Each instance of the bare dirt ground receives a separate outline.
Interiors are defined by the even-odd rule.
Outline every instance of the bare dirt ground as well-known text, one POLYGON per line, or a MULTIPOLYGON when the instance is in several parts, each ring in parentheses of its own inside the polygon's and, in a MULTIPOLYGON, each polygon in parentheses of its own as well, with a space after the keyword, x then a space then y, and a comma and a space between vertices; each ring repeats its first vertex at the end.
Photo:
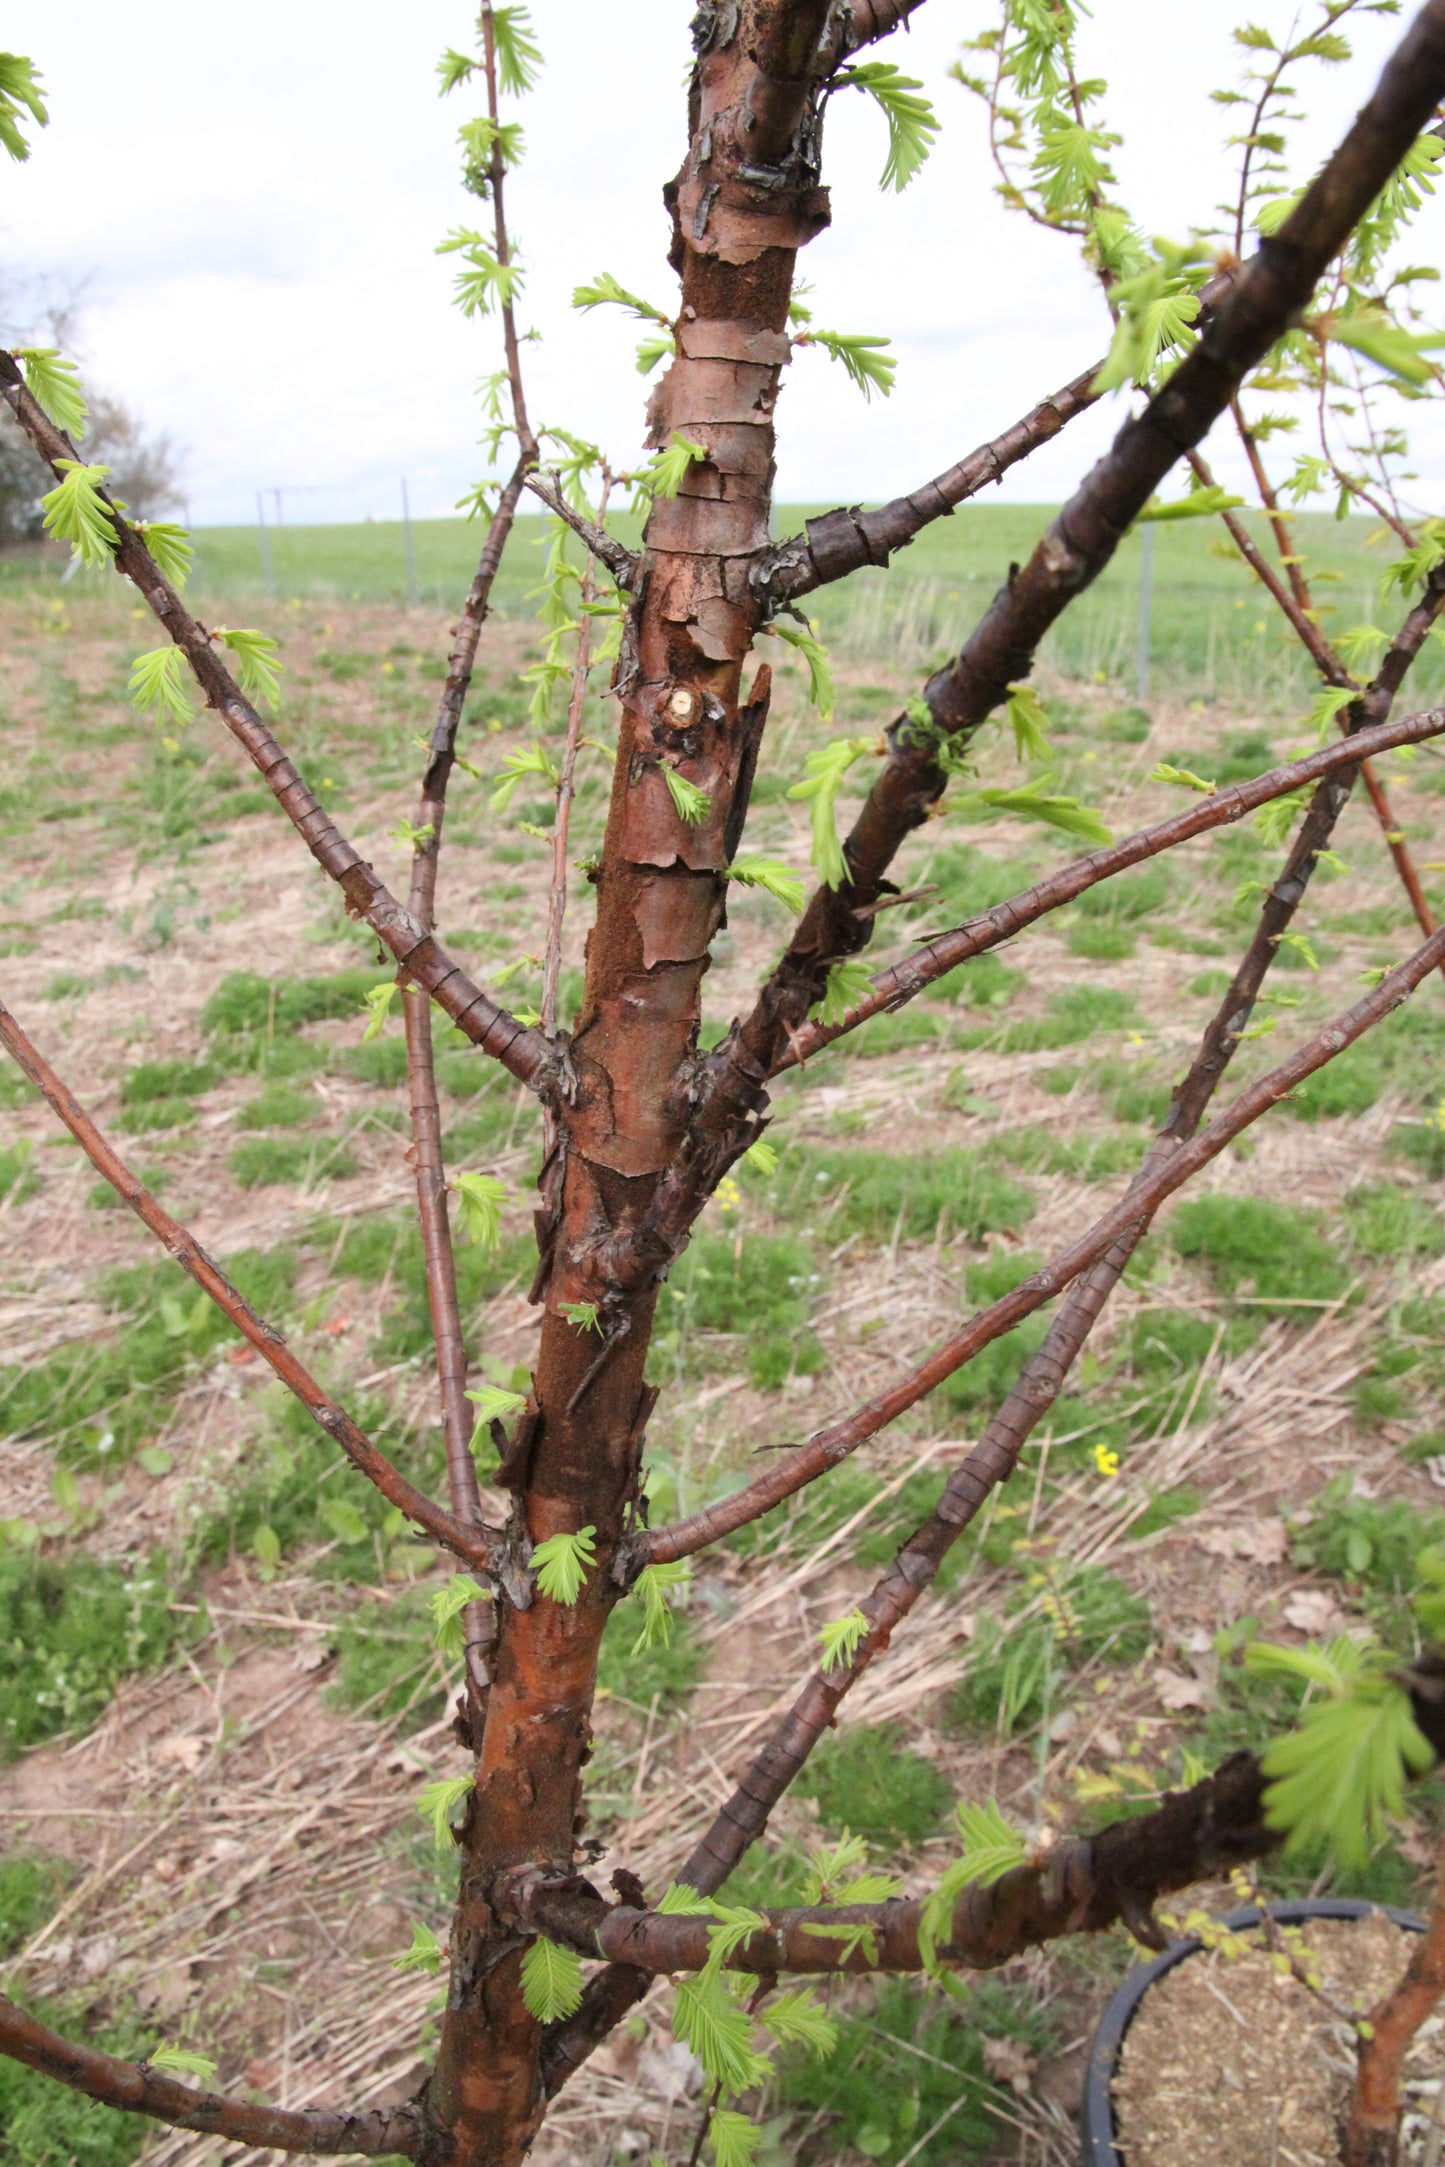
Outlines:
MULTIPOLYGON (((1427 1048, 1423 1068, 1387 1066, 1368 1105, 1310 1121, 1279 1114, 1207 1172, 1200 1192, 1313 1212, 1344 1272, 1320 1294, 1261 1295, 1251 1274, 1172 1247, 1167 1220, 1095 1337, 1083 1388, 1033 1442, 967 1573, 932 1595, 847 1704, 841 1736, 879 1726, 961 1798, 993 1797, 1040 1842, 1178 1783, 1192 1754, 1242 1741, 1229 1627, 1296 1640, 1384 1614, 1394 1599, 1356 1543, 1345 1571, 1310 1550, 1310 1528, 1399 1498, 1423 1528, 1445 1501, 1438 1321, 1445 1312, 1445 1189, 1432 1162, 1394 1148, 1445 1099, 1445 1073, 1427 1048), (1004 1704, 993 1619, 1018 1636, 1085 1567, 1144 1604, 1145 1627, 1055 1668, 1016 1725, 957 1713, 971 1675, 1004 1704), (1213 1328, 1164 1384, 1132 1356, 1152 1316, 1188 1314, 1213 1328), (1407 1246, 1359 1247, 1341 1200, 1384 1187, 1409 1199, 1407 1246), (1355 1497, 1319 1507, 1331 1477, 1355 1497)), ((0 1854, 59 1861, 64 1893, 7 1964, 14 1991, 139 2018, 217 2060, 225 2086, 290 2104, 402 2096, 423 2071, 439 1984, 393 1968, 419 1918, 445 1933, 449 1864, 414 1808, 421 1783, 464 1767, 437 1698, 440 1660, 419 1644, 412 1710, 375 1715, 339 1682, 343 1623, 397 1617, 446 1576, 430 1549, 394 1542, 369 1578, 331 1578, 341 1543, 316 1526, 270 1565, 232 1512, 274 1405, 257 1363, 228 1338, 176 1373, 140 1457, 116 1465, 0 1408, 0 1516, 15 1554, 171 1561, 171 1597, 193 1637, 166 1667, 125 1680, 96 1727, 56 1736, 0 1766, 0 1854)), ((201 1013, 228 973, 314 979, 374 962, 212 721, 173 738, 126 708, 123 671, 138 634, 120 600, 83 590, 70 602, 2 601, 0 995, 131 1158, 164 1176, 164 1201, 216 1253, 294 1251, 286 1328, 344 1398, 384 1404, 396 1436, 435 1439, 426 1360, 380 1343, 402 1293, 393 1273, 347 1273, 345 1231, 407 1204, 403 1090, 345 1068, 365 1023, 360 1006, 301 1028, 316 1057, 297 1081, 314 1150, 299 1176, 247 1183, 235 1171, 257 1075, 218 1071, 174 1127, 119 1133, 126 1079, 142 1062, 214 1063, 201 1013)), ((1200 843, 1111 957, 1088 953, 1087 916, 1028 935, 1002 957, 1015 982, 996 1005, 939 1005, 934 1040, 821 1060, 779 1096, 779 1173, 709 1207, 710 1257, 793 1236, 811 1243, 815 1282, 779 1329, 819 1350, 780 1378, 759 1376, 751 1344, 766 1320, 692 1323, 686 1281, 657 1372, 670 1383, 651 1443, 665 1479, 689 1504, 732 1485, 756 1448, 803 1435, 902 1368, 970 1306, 969 1271, 1066 1242, 1122 1192, 1148 1130, 1117 1096, 1178 1074, 1248 928, 1231 898, 1253 864, 1200 843), (1027 1210, 969 1240, 946 1210, 930 1233, 849 1220, 849 1159, 867 1152, 923 1169, 948 1147, 1008 1172, 1027 1210), (1007 1038, 1078 987, 1100 1004, 1100 1027, 1030 1049, 1007 1038), (1073 1146, 1102 1133, 1117 1147, 1096 1169, 1073 1146), (812 1202, 797 1188, 822 1157, 812 1202)), ((781 1514, 755 1541, 702 1561, 689 1600, 691 1678, 613 1673, 599 1702, 592 1810, 601 1878, 623 1863, 660 1889, 814 1659, 820 1625, 845 1613, 988 1415, 964 1399, 879 1438, 831 1508, 781 1514)), ((399 610, 302 606, 286 612, 284 737, 394 888, 404 884, 417 732, 426 730, 445 625, 399 610)), ((95 1200, 95 1173, 18 1087, 0 1101, 0 1150, 29 1145, 28 1171, 0 1205, 0 1364, 11 1383, 72 1349, 126 1344, 105 1275, 146 1257, 144 1229, 95 1200)), ((1122 1936, 1010 1966, 1014 2006, 1042 2014, 1046 2046, 996 2039, 977 2090, 997 2128, 993 2157, 1051 2167, 1070 2161, 1083 2041, 1130 1948, 1122 1936)), ((536 2156, 549 2163, 689 2156, 701 2076, 654 1997, 565 2093, 536 2156)), ((1148 769, 1263 730, 1280 749, 1301 740, 1279 721, 1162 699, 1145 742, 1101 735, 1118 693, 1056 685, 1065 776, 1120 833, 1175 808, 1148 769)), ((479 975, 538 945, 547 855, 483 796, 458 777, 440 928, 479 975)), ((1280 972, 1294 1007, 1240 1075, 1357 995, 1359 974, 1413 945, 1382 847, 1356 808, 1338 845, 1347 866, 1308 923, 1322 969, 1280 972)), ((862 2150, 786 2092, 764 2101, 765 2160, 980 2157, 889 2126, 862 2150)), ((526 628, 492 627, 467 752, 493 777, 500 750, 528 742, 515 682, 526 628)), ((741 896, 706 993, 709 1016, 726 1021, 776 950, 785 919, 765 896, 741 896)), ((1046 865, 1069 846, 1016 823, 942 824, 918 840, 903 878, 928 877, 938 849, 1046 865)), ((475 1353, 526 1365, 536 1325, 517 1272, 469 1318, 475 1353)), ((537 1137, 521 1103, 472 1160, 510 1185, 509 1233, 525 1229, 537 1137)), ((840 727, 868 727, 909 684, 901 669, 862 658, 841 669, 840 727)), ((1442 809, 1425 761, 1395 766, 1393 783, 1421 857, 1441 856, 1442 809)), ((748 846, 806 867, 806 809, 765 789, 748 846)), ((787 1801, 769 1834, 779 1862, 848 1817, 831 1795, 787 1801)), ((791 676, 764 774, 792 781, 818 731, 791 676)), ((923 1889, 951 1856, 945 1821, 878 1848, 923 1889)), ((1401 1887, 1426 1859, 1440 1806, 1429 1784, 1392 1850, 1401 1887)), ((156 2131, 143 2138, 150 2167, 200 2167, 230 2155, 210 2139, 156 2131)), ((605 767, 596 759, 579 812, 578 858, 596 841, 605 767)), ((581 967, 586 887, 569 920, 568 965, 581 967)))

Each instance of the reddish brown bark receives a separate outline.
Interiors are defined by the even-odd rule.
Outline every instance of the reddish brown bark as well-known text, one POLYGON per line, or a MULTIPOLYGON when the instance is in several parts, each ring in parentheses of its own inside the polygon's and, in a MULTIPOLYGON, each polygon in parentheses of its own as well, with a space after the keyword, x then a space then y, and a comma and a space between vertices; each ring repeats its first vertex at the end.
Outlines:
MULTIPOLYGON (((758 1130, 766 1083, 832 959, 863 946, 894 850, 943 785, 934 746, 902 731, 849 844, 850 886, 816 900, 783 967, 721 1056, 698 1057, 701 990, 744 820, 768 699, 767 671, 743 685, 751 645, 789 567, 807 579, 892 548, 972 483, 963 467, 876 515, 844 513, 783 562, 769 540, 773 426, 796 253, 828 219, 819 173, 821 86, 851 50, 905 21, 916 0, 707 0, 698 13, 688 155, 668 194, 681 292, 674 359, 651 402, 651 442, 700 445, 675 498, 654 503, 640 555, 614 565, 633 593, 618 676, 619 742, 580 1017, 570 1041, 523 1027, 444 956, 431 933, 435 857, 465 675, 455 665, 432 744, 410 910, 389 895, 317 805, 131 530, 118 518, 119 567, 134 579, 315 854, 405 972, 418 1168, 456 1514, 423 1501, 433 1532, 502 1580, 495 1640, 469 1714, 477 1782, 459 1839, 461 1883, 437 2065, 404 2137, 430 2167, 517 2167, 539 2126, 547 2094, 646 1984, 644 1964, 612 1962, 591 1986, 577 2019, 544 2038, 520 1991, 521 1956, 549 1904, 579 1901, 573 1877, 599 1643, 612 1603, 646 1557, 678 1556, 727 1520, 644 1535, 638 1525, 642 1443, 653 1396, 643 1376, 658 1282, 721 1171, 758 1130), (460 1391, 466 1370, 450 1258, 426 998, 545 1096, 548 1122, 535 1296, 545 1305, 533 1392, 504 1450, 500 1479, 514 1499, 512 1527, 489 1546, 461 1520, 475 1497, 460 1391), (537 1541, 587 1529, 597 1554, 574 1605, 543 1597, 527 1571, 537 1541), (683 822, 665 780, 671 769, 705 794, 704 818, 683 822), (597 1333, 578 1324, 576 1304, 596 1305, 597 1333)), ((1107 561, 1129 521, 1303 304, 1318 274, 1445 91, 1445 0, 1430 1, 1345 144, 1219 309, 1197 349, 1112 450, 928 695, 937 729, 965 739, 1030 664, 1041 634, 1107 561)), ((751 1514, 834 1461, 1102 1255, 1106 1277, 1159 1202, 1262 1111, 1381 1016, 1445 954, 1443 934, 1198 1135, 1193 1133, 1359 764, 1355 745, 1308 768, 1324 777, 1231 997, 1139 1185, 1092 1234, 888 1392, 743 1493, 751 1514)), ((855 1662, 814 1680, 683 1871, 701 1889, 720 1886, 865 1663, 907 1614, 987 1487, 1008 1472, 1010 1443, 992 1429, 868 1603, 869 1632, 855 1662)), ((1147 1841, 1132 1823, 1111 1884, 1102 1837, 975 1898, 955 1918, 956 1947, 973 1962, 1100 1919, 1109 1887, 1115 1916, 1148 1913, 1147 1841)), ((1165 1807, 1171 1873, 1258 1836, 1258 1772, 1250 1763, 1199 1798, 1165 1807)), ((696 1925, 603 1907, 583 1920, 607 1955, 658 1962, 698 1948, 696 1925)), ((71 456, 5 360, 0 387, 46 457, 71 456)), ((874 1923, 890 1959, 917 1962, 917 1917, 890 1906, 874 1923)), ((516 330, 503 325, 521 459, 507 517, 534 450, 522 402, 516 330)), ((1400 642, 1352 722, 1381 721, 1409 658, 1400 642)), ((1039 411, 976 459, 991 472, 1054 425, 1039 411)), ((816 1962, 818 1936, 798 1917, 778 1922, 783 1954, 816 1962)), ((500 154, 491 169, 499 260, 507 261, 500 154)), ((482 7, 490 111, 497 110, 492 16, 482 7)), ((131 1198, 164 1239, 172 1225, 143 1193, 131 1198)), ((548 938, 550 1010, 558 941, 548 938)))
POLYGON ((1425 1932, 1415 1938, 1405 1974, 1369 2013, 1370 2032, 1359 2039, 1357 2075, 1342 2145, 1343 2167, 1392 2167, 1397 2157, 1402 2104, 1401 2081, 1404 2060, 1412 2042, 1445 1993, 1445 1848, 1443 1844, 1437 1857, 1435 1894, 1425 1932))
POLYGON ((64 2038, 0 1994, 0 2052, 58 2082, 122 2112, 141 2114, 173 2127, 220 2137, 246 2146, 309 2155, 352 2154, 418 2156, 423 2132, 418 2110, 412 2105, 358 2112, 320 2109, 297 2111, 258 2105, 195 2089, 148 2065, 125 2061, 64 2038))

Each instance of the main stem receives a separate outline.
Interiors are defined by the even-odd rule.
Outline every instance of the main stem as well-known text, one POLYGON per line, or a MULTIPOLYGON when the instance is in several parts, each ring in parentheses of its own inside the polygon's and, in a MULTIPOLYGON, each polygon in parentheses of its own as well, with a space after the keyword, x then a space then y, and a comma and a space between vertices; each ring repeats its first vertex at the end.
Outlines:
POLYGON ((737 845, 766 708, 766 672, 746 700, 740 680, 763 607, 748 572, 768 546, 774 403, 790 346, 786 325, 797 248, 827 221, 826 200, 816 185, 813 67, 830 0, 751 0, 733 21, 700 19, 688 162, 668 193, 682 293, 675 360, 652 399, 650 442, 665 447, 676 434, 704 447, 675 498, 654 503, 614 689, 621 703, 618 749, 580 1012, 561 1088, 551 1104, 534 1295, 544 1306, 534 1388, 504 1457, 501 1479, 514 1495, 514 1531, 521 1545, 588 1530, 597 1555, 576 1604, 499 1599, 485 1723, 465 1827, 447 2009, 427 2103, 432 2167, 512 2167, 523 2158, 544 2113, 540 2025, 526 2010, 519 1974, 527 1939, 497 1911, 498 1876, 529 1860, 569 1872, 586 1817, 582 1796, 599 1642, 618 1589, 610 1566, 637 1506, 644 1425, 654 1396, 643 1382, 657 1283, 614 1284, 604 1258, 638 1221, 683 1137, 710 945, 725 916, 726 869, 737 845), (707 793, 706 817, 684 824, 661 771, 668 766, 707 793), (596 1332, 563 1313, 577 1303, 596 1304, 596 1332))

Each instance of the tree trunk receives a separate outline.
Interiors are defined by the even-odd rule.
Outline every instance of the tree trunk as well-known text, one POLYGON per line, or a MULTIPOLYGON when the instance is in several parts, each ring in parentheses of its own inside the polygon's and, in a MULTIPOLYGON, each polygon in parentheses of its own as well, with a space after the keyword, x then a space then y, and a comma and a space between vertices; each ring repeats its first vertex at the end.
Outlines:
POLYGON ((619 741, 582 1005, 543 1185, 538 1296, 545 1304, 536 1382, 502 1470, 530 1540, 592 1528, 598 1557, 575 1607, 537 1596, 526 1610, 501 1601, 485 1727, 466 1827, 448 2006, 428 2101, 434 2167, 514 2167, 533 2139, 544 2108, 539 2026, 522 2005, 520 1936, 499 1922, 488 1899, 498 1873, 533 1859, 569 1872, 585 1817, 581 1792, 600 1639, 617 1592, 611 1561, 636 1512, 643 1431, 652 1400, 643 1377, 658 1287, 651 1278, 619 1288, 606 1262, 647 1210, 658 1177, 681 1148, 709 948, 725 916, 726 870, 737 844, 767 705, 766 668, 745 699, 740 679, 762 612, 748 569, 768 543, 774 424, 797 248, 827 223, 826 197, 816 184, 815 56, 829 0, 756 0, 728 39, 714 10, 700 13, 688 161, 667 193, 682 287, 676 355, 649 408, 650 442, 661 449, 677 435, 702 448, 674 498, 655 501, 615 686, 621 702, 619 741), (661 770, 669 765, 708 795, 708 811, 695 826, 681 820, 661 770), (561 1309, 578 1301, 597 1304, 598 1331, 579 1328, 561 1309))

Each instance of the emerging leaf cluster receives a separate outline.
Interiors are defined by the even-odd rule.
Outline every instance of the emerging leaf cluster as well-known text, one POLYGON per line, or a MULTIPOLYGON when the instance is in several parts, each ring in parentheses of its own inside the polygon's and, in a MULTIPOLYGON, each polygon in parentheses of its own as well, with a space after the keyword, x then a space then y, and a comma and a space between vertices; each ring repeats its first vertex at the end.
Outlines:
POLYGON ((462 1631, 462 1613, 470 1602, 487 1599, 487 1592, 471 1575, 454 1573, 445 1585, 432 1594, 430 1601, 437 1646, 442 1655, 454 1662, 460 1662, 464 1654, 462 1631))
POLYGON ((434 1932, 421 1922, 413 1922, 413 1943, 403 1954, 391 1960, 391 1967, 405 1973, 433 1975, 440 1970, 444 1957, 443 1947, 434 1932))
POLYGON ((1284 1833, 1286 1852, 1324 1848, 1343 1865, 1359 1867, 1387 1833, 1389 1821, 1403 1813, 1405 1782, 1433 1765, 1434 1752, 1418 1728, 1392 1652, 1373 1639, 1342 1637, 1296 1649, 1256 1643, 1245 1650, 1246 1667, 1256 1674, 1294 1677, 1319 1695, 1304 1706, 1297 1729, 1269 1745, 1262 1762, 1270 1781, 1265 1800, 1266 1823, 1284 1833))
POLYGON ((1032 1854, 1027 1838, 1008 1821, 994 1799, 983 1805, 961 1801, 955 1810, 955 1825, 962 1844, 960 1855, 946 1871, 924 1907, 919 1929, 919 1945, 925 1968, 934 1974, 938 1972, 937 1945, 948 1935, 957 1898, 969 1886, 989 1886, 1014 1867, 1027 1863, 1032 1854))
POLYGON ((186 724, 191 720, 193 711, 189 695, 185 658, 180 649, 171 644, 145 653, 134 659, 128 689, 133 702, 142 713, 161 715, 178 724, 186 724))
POLYGON ((29 57, 9 52, 0 52, 0 143, 14 162, 24 162, 30 156, 30 147, 23 132, 22 114, 26 112, 37 127, 48 125, 48 114, 41 95, 40 80, 29 57))
POLYGON ((675 498, 691 466, 708 458, 707 447, 673 431, 668 444, 634 478, 634 485, 639 497, 675 498))
MULTIPOLYGON (((88 411, 76 365, 51 348, 19 348, 14 355, 21 364, 27 387, 50 419, 78 445, 86 430, 88 411)), ((0 56, 0 75, 3 71, 5 56, 0 56)))
POLYGON ((475 1783, 472 1775, 436 1780, 422 1787, 416 1796, 416 1810, 432 1827, 436 1850, 444 1852, 463 1806, 475 1783))
POLYGON ((506 1184, 496 1177, 481 1173, 462 1173, 452 1184, 457 1203, 458 1220, 463 1239, 485 1250, 495 1251, 501 1244, 501 1209, 509 1195, 506 1184))
POLYGON ((569 1608, 576 1603, 585 1581, 587 1573, 596 1562, 595 1527, 589 1526, 575 1532, 560 1531, 538 1543, 533 1550, 531 1560, 541 1594, 569 1608))
POLYGON ((274 707, 279 685, 279 673, 282 666, 275 658, 278 642, 252 628, 228 628, 217 626, 213 635, 224 644, 234 659, 237 677, 243 694, 249 699, 274 707))
POLYGON ((848 772, 858 759, 881 750, 880 741, 874 737, 855 736, 836 740, 808 752, 803 778, 788 791, 789 799, 810 803, 811 841, 811 861, 823 884, 835 889, 845 884, 849 874, 836 827, 836 804, 848 772))
POLYGON ((120 544, 110 509, 101 493, 101 483, 111 470, 106 465, 59 459, 55 464, 62 478, 55 488, 42 497, 41 505, 45 530, 56 540, 69 542, 74 556, 90 569, 106 569, 120 544))
POLYGON ((644 1623, 631 1651, 636 1656, 655 1647, 670 1645, 672 1622, 672 1605, 669 1599, 669 1591, 684 1589, 690 1580, 690 1567, 686 1560, 656 1563, 645 1567, 630 1592, 642 1600, 644 1607, 644 1623))
POLYGON ((583 1989, 580 1959, 573 1951, 540 1935, 530 1944, 523 1957, 521 1971, 524 2004, 533 2018, 542 2023, 551 2023, 572 2015, 581 2002, 583 1989))
POLYGON ((888 338, 810 328, 798 336, 794 343, 798 345, 815 345, 823 349, 833 360, 841 363, 850 378, 869 400, 875 388, 885 397, 892 393, 896 377, 896 364, 888 338))
POLYGON ((880 108, 888 124, 888 153, 879 183, 883 188, 901 192, 928 158, 940 126, 930 101, 920 94, 924 85, 887 62, 855 63, 842 74, 840 83, 864 91, 880 108))

